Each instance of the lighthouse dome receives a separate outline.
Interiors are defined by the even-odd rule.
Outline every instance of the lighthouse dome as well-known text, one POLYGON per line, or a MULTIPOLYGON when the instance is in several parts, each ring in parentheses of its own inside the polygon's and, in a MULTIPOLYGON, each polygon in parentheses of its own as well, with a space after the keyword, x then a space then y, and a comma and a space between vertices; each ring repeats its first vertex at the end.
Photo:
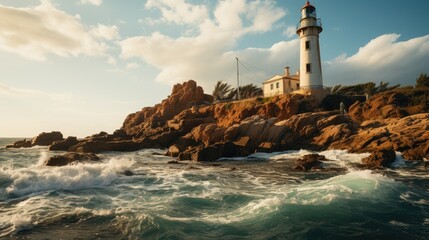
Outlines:
POLYGON ((302 19, 307 18, 317 18, 316 12, 316 8, 313 5, 312 6, 308 0, 305 5, 302 9, 301 11, 302 15, 302 19))

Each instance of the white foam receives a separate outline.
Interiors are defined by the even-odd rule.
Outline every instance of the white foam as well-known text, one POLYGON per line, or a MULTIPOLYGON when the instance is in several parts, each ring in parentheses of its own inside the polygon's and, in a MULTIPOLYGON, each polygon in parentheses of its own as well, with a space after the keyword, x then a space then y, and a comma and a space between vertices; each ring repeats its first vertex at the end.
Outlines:
POLYGON ((403 227, 407 227, 411 225, 398 221, 394 220, 390 221, 389 223, 393 225, 403 227))
POLYGON ((394 152, 396 153, 396 157, 394 162, 392 164, 393 167, 402 167, 406 165, 405 159, 403 157, 401 152, 394 152))
POLYGON ((43 166, 45 163, 49 158, 47 151, 41 151, 40 154, 40 156, 36 165, 37 166, 43 166))
POLYGON ((17 214, 12 217, 10 222, 12 223, 13 227, 13 231, 17 232, 30 229, 33 227, 32 220, 31 216, 24 216, 17 214))
POLYGON ((130 169, 134 162, 133 160, 127 159, 118 159, 114 158, 106 162, 94 164, 82 164, 60 167, 47 167, 43 166, 19 169, 15 170, 9 170, 10 178, 13 182, 10 186, 6 188, 6 192, 15 196, 20 196, 31 193, 44 191, 61 189, 68 190, 82 189, 105 186, 109 185, 114 180, 118 178, 118 174, 130 169))

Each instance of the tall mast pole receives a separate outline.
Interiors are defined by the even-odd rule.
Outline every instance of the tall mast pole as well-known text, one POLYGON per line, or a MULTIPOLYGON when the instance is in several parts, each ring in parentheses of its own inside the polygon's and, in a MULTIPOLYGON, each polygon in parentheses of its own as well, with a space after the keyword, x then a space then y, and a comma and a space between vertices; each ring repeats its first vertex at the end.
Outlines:
POLYGON ((237 67, 237 100, 240 100, 240 93, 239 86, 240 88, 239 77, 239 66, 238 57, 236 57, 237 67))

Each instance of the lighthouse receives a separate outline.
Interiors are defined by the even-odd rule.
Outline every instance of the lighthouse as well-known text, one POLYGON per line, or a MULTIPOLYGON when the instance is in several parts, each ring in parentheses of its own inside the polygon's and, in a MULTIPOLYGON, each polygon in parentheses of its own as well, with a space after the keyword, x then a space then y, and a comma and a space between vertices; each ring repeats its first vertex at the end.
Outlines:
POLYGON ((308 0, 305 5, 301 10, 301 19, 297 27, 297 33, 300 39, 300 88, 305 91, 313 92, 323 89, 323 83, 320 53, 319 38, 319 34, 323 31, 322 27, 321 20, 317 18, 316 9, 308 0))

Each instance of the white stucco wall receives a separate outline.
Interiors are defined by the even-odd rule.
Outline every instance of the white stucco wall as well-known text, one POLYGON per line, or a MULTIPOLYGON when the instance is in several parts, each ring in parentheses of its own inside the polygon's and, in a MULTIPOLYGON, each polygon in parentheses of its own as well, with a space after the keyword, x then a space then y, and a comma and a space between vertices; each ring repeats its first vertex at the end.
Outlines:
POLYGON ((323 81, 321 65, 319 40, 318 31, 316 28, 305 28, 300 35, 300 80, 302 89, 319 89, 323 88, 323 81), (307 73, 307 64, 311 64, 311 72, 307 73), (309 41, 310 45, 310 49, 306 50, 306 42, 309 41))
POLYGON ((281 94, 283 94, 283 90, 284 86, 283 81, 280 77, 280 79, 273 81, 268 82, 270 83, 264 83, 263 86, 264 97, 270 97, 275 96, 281 94), (273 86, 272 88, 271 90, 271 86, 273 86), (278 83, 278 88, 277 86, 278 83))

